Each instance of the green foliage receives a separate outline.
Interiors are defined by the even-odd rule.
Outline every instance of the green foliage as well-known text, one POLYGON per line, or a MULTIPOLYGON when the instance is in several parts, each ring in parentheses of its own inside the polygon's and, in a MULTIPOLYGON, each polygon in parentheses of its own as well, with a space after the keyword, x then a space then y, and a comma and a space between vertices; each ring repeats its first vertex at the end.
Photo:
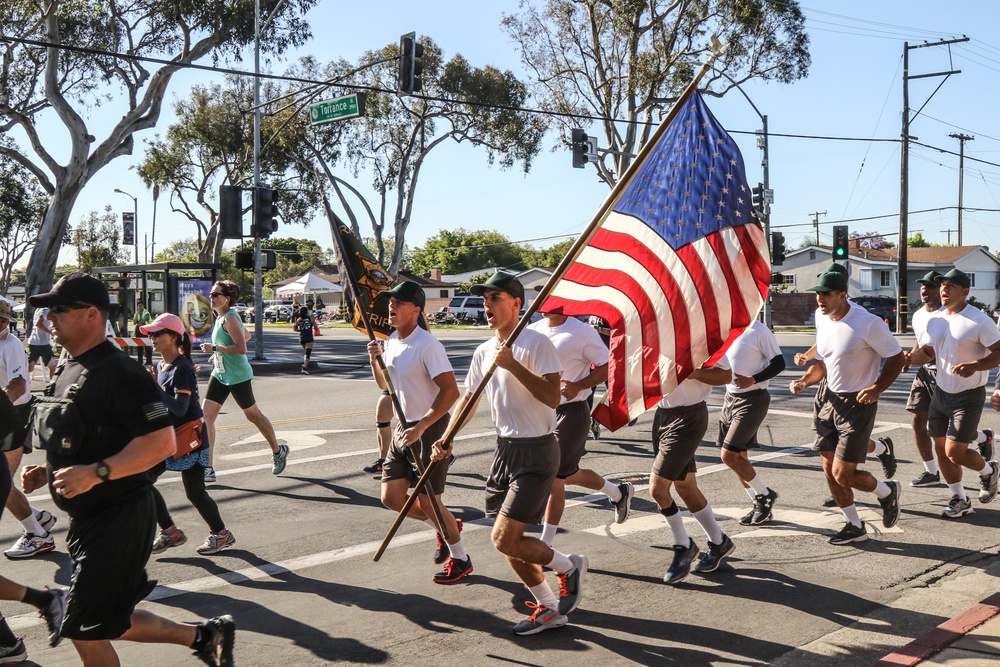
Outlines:
POLYGON ((534 266, 546 268, 554 268, 559 264, 575 242, 576 238, 570 238, 560 242, 548 248, 539 250, 527 249, 523 250, 523 264, 526 266, 534 266))
POLYGON ((197 243, 194 239, 184 239, 175 241, 159 251, 154 258, 154 262, 160 263, 169 262, 198 263, 199 259, 199 247, 197 243))
POLYGON ((74 228, 72 237, 77 252, 79 271, 89 272, 94 267, 114 266, 128 264, 132 255, 121 245, 120 228, 117 217, 111 206, 107 206, 103 215, 99 215, 96 211, 92 212, 74 228))
POLYGON ((413 252, 412 267, 413 273, 426 274, 434 267, 440 267, 445 274, 461 273, 482 268, 500 266, 511 268, 521 268, 525 265, 522 250, 506 236, 498 232, 481 230, 469 231, 462 228, 451 230, 442 230, 413 252))
POLYGON ((471 294, 471 288, 473 285, 485 283, 493 274, 489 272, 485 272, 479 274, 473 275, 468 282, 462 283, 456 289, 456 294, 465 295, 471 294))
POLYGON ((48 199, 29 171, 17 162, 4 156, 0 156, 0 292, 5 293, 11 284, 13 266, 26 254, 33 249, 37 241, 41 221, 48 204, 48 199))

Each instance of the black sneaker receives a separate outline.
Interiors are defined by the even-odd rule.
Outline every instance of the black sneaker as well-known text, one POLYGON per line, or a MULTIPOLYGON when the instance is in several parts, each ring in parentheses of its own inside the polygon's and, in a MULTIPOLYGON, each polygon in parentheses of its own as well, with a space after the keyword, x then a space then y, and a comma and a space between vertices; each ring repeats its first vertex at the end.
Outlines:
POLYGON ((590 429, 594 440, 600 440, 601 430, 601 426, 599 422, 592 418, 591 423, 590 429))
POLYGON ((774 502, 778 499, 778 494, 772 489, 768 488, 767 493, 763 494, 757 495, 754 502, 755 506, 754 514, 751 520, 751 525, 758 525, 770 520, 772 517, 772 510, 774 502))
POLYGON ((203 648, 193 653, 206 664, 216 667, 231 667, 233 663, 233 649, 235 633, 235 623, 230 615, 223 615, 199 624, 202 632, 206 633, 207 640, 203 648))
MULTIPOLYGON (((447 543, 445 542, 440 533, 435 533, 435 537, 437 542, 437 546, 434 555, 434 564, 443 564, 450 556, 450 550, 447 543)), ((456 519, 459 533, 460 531, 461 533, 463 524, 461 519, 456 519)))
POLYGON ((740 525, 747 526, 751 525, 752 520, 757 511, 757 505, 755 501, 748 512, 744 516, 740 517, 739 521, 740 525))
POLYGON ((573 555, 568 556, 574 566, 570 571, 557 575, 560 587, 558 612, 561 616, 568 614, 576 609, 582 599, 584 578, 588 568, 589 562, 585 555, 573 555))
POLYGON ((363 471, 370 474, 376 474, 381 475, 383 468, 384 459, 378 458, 372 465, 363 467, 363 471))
POLYGON ((940 473, 931 473, 925 470, 921 475, 910 482, 910 487, 930 487, 940 485, 940 473))
POLYGON ((985 477, 980 477, 981 487, 979 497, 979 501, 984 504, 991 502, 997 494, 998 490, 998 478, 1000 478, 1000 464, 996 461, 988 461, 987 465, 991 466, 991 473, 985 477))
POLYGON ((983 429, 983 432, 986 437, 985 443, 977 443, 977 447, 980 453, 986 461, 991 461, 995 458, 994 437, 994 431, 991 429, 983 429))
POLYGON ((616 502, 612 501, 612 506, 615 512, 615 522, 618 524, 624 523, 629 517, 631 509, 631 502, 634 496, 634 487, 632 483, 628 482, 620 482, 618 486, 621 496, 620 500, 616 502))
POLYGON ((693 569, 700 573, 705 573, 714 572, 721 564, 724 558, 730 555, 735 549, 735 545, 729 537, 724 535, 721 544, 713 544, 710 540, 708 543, 709 549, 699 560, 693 569))
POLYGON ((829 508, 837 507, 837 503, 835 499, 831 497, 827 497, 823 502, 821 506, 829 508))
POLYGON ((680 545, 673 546, 674 556, 671 564, 664 576, 664 583, 672 585, 681 581, 689 574, 692 562, 699 552, 698 546, 689 538, 689 546, 685 547, 680 545))
POLYGON ((897 463, 894 451, 894 447, 891 438, 886 437, 877 439, 886 446, 886 452, 877 456, 882 466, 885 478, 890 479, 894 477, 897 467, 897 463))
POLYGON ((883 524, 885 528, 891 528, 897 523, 900 512, 900 508, 899 499, 901 491, 901 484, 897 481, 885 481, 890 489, 890 494, 884 498, 878 500, 883 512, 883 524))
POLYGON ((840 531, 829 539, 829 543, 833 545, 845 545, 854 542, 860 542, 868 540, 868 536, 865 528, 865 524, 863 521, 860 527, 852 525, 849 521, 840 531))
POLYGON ((66 610, 68 591, 61 589, 45 589, 52 595, 52 599, 46 607, 39 610, 45 621, 49 632, 49 643, 51 647, 55 647, 61 642, 61 630, 66 610))
POLYGON ((434 583, 443 584, 449 584, 454 583, 467 576, 473 572, 473 567, 470 556, 467 556, 465 560, 459 561, 453 558, 449 558, 442 571, 434 575, 433 579, 434 583))

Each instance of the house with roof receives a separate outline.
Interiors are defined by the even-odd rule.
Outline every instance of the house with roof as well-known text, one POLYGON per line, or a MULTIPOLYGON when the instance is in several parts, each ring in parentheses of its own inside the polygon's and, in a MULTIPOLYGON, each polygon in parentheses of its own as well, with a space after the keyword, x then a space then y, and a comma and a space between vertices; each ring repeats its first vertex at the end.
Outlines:
POLYGON ((535 288, 543 286, 553 274, 553 270, 540 267, 533 267, 520 271, 504 267, 488 267, 458 274, 443 275, 444 280, 458 284, 470 282, 473 278, 483 275, 491 276, 497 272, 502 271, 512 274, 521 282, 525 289, 525 302, 522 306, 527 307, 534 299, 537 292, 535 288))

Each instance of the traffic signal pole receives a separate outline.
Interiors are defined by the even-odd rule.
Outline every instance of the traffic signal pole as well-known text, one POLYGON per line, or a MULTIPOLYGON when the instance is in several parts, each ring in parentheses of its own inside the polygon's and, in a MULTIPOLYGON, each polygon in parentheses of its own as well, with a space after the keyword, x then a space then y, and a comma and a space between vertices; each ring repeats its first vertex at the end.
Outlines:
MULTIPOLYGON (((260 98, 261 89, 260 68, 260 43, 261 23, 260 0, 255 0, 255 4, 254 101, 253 162, 255 200, 257 190, 260 186, 261 111, 260 98)), ((262 245, 260 236, 255 234, 254 241, 254 356, 255 360, 264 360, 262 278, 262 245)), ((254 206, 252 224, 256 227, 257 206, 254 206)))

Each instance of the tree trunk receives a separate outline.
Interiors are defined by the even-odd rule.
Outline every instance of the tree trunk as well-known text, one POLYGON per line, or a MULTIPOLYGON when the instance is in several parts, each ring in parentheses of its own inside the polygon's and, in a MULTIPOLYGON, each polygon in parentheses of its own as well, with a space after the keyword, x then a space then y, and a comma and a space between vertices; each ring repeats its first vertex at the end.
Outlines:
POLYGON ((25 293, 26 297, 47 291, 52 287, 60 249, 67 229, 69 217, 82 186, 80 179, 66 179, 57 184, 39 230, 38 241, 31 254, 28 264, 25 293))

